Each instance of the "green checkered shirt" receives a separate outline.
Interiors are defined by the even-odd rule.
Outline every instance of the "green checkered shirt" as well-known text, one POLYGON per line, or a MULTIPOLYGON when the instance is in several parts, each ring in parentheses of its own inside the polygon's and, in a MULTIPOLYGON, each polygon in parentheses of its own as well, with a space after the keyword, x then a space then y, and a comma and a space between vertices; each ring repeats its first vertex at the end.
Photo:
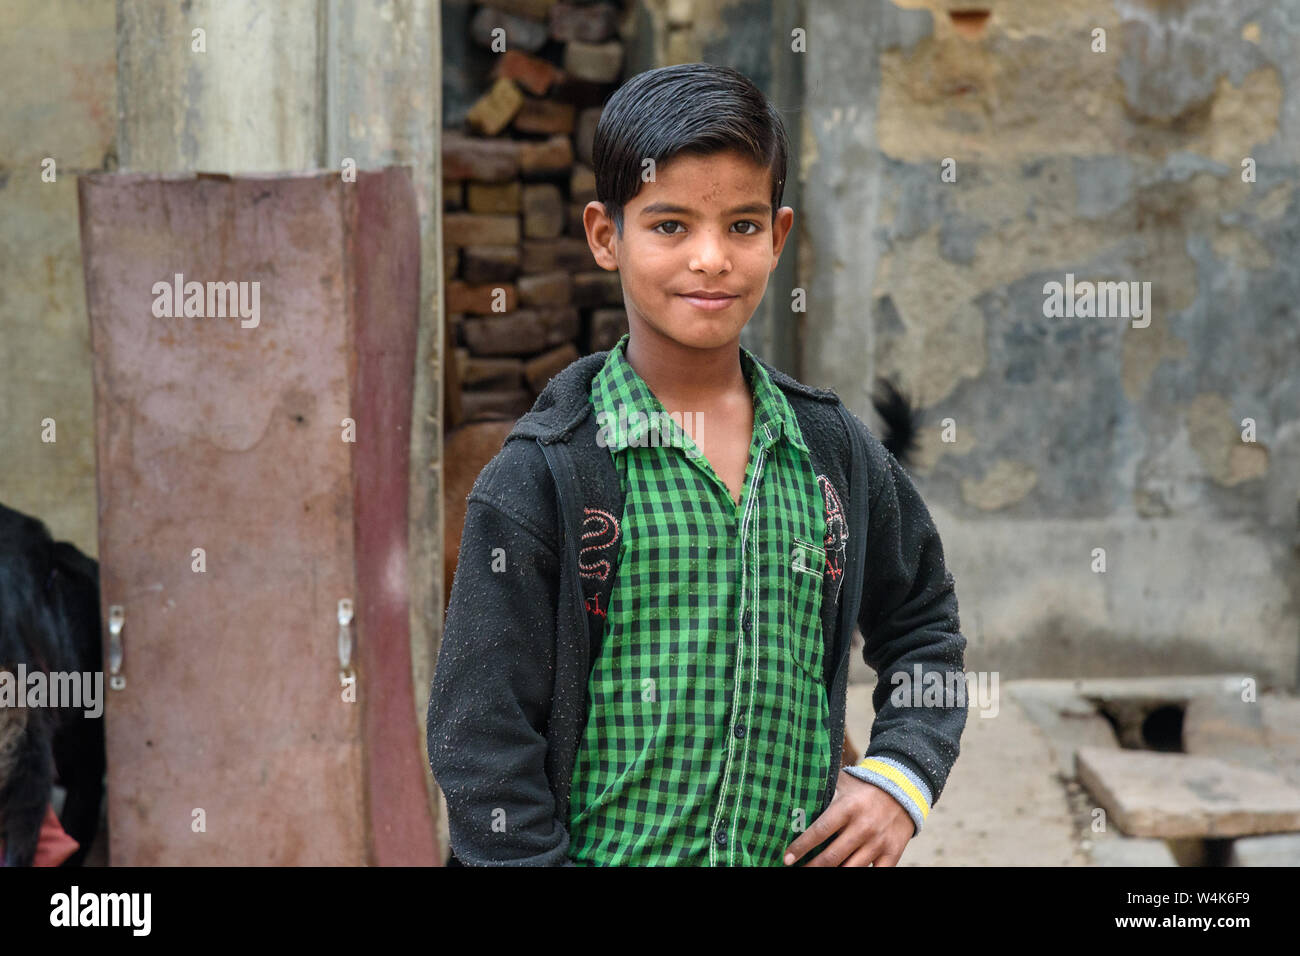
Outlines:
POLYGON ((742 499, 739 506, 691 437, 710 423, 674 421, 626 359, 626 333, 611 351, 590 389, 601 440, 613 454, 625 497, 617 574, 609 603, 604 641, 589 678, 590 710, 575 762, 569 818, 571 859, 581 864, 781 866, 784 849, 814 820, 831 763, 840 753, 829 741, 828 697, 821 677, 824 651, 820 614, 825 556, 825 506, 794 411, 764 370, 742 346, 740 360, 754 399, 754 423, 742 499))

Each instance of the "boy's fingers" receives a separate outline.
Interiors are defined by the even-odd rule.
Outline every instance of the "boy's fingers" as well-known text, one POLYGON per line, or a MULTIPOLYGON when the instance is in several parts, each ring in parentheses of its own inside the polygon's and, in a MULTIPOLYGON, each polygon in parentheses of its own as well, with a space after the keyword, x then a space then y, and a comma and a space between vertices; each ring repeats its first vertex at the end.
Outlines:
POLYGON ((876 858, 874 865, 878 867, 892 867, 897 865, 901 857, 901 852, 895 853, 884 851, 876 858))
POLYGON ((810 866, 834 867, 843 865, 859 853, 867 854, 867 862, 874 858, 878 845, 869 832, 859 827, 845 830, 826 848, 805 865, 810 866))
POLYGON ((844 862, 842 866, 866 867, 874 865, 882 865, 878 856, 878 848, 873 844, 864 844, 844 862))
POLYGON ((797 838, 788 846, 784 859, 786 865, 792 864, 841 829, 848 818, 848 814, 841 803, 838 807, 834 799, 823 814, 819 816, 808 829, 797 838))

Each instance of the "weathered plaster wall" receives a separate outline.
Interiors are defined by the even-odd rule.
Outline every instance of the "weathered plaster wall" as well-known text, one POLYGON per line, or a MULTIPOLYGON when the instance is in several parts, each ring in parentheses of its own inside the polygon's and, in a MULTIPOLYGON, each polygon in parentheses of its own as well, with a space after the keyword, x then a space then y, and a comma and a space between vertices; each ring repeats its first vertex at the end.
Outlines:
POLYGON ((1009 676, 1249 669, 1274 682, 1295 684, 1300 642, 1300 420, 1300 207, 1295 188, 1300 147, 1300 3, 1094 0, 1068 4, 1005 0, 987 4, 988 18, 952 17, 942 0, 819 0, 809 3, 799 278, 809 289, 804 378, 836 389, 866 421, 876 375, 896 376, 928 411, 917 481, 938 522, 958 585, 971 667, 1001 668, 1009 676), (1069 273, 1081 280, 1151 282, 1150 325, 1136 329, 1126 318, 1046 318, 1043 286, 1069 273), (1241 440, 1246 417, 1256 421, 1257 443, 1241 440), (1106 572, 1094 572, 1094 548, 1106 549, 1106 572), (1106 52, 1092 50, 1094 29, 1106 30, 1106 52), (951 417, 956 441, 942 441, 940 422, 951 417), (1246 157, 1256 164, 1256 182, 1241 181, 1246 157), (955 161, 956 181, 941 179, 943 160, 955 161))
POLYGON ((77 199, 77 174, 112 168, 115 162, 116 122, 115 14, 113 4, 86 0, 51 3, 46 0, 14 0, 0 8, 0 90, 4 90, 4 106, 0 110, 0 503, 43 518, 57 538, 69 540, 91 556, 97 554, 94 425, 89 333, 81 268, 77 199), (54 442, 42 441, 43 419, 54 419, 54 442))

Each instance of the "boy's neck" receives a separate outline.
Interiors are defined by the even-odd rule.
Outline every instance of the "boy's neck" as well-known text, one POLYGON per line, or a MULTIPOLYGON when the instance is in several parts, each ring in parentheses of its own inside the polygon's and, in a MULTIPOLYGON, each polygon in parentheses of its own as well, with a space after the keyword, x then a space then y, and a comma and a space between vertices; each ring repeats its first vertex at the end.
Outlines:
POLYGON ((741 364, 739 339, 712 350, 688 349, 652 330, 631 333, 625 349, 627 361, 668 411, 705 408, 738 393, 751 393, 741 364))

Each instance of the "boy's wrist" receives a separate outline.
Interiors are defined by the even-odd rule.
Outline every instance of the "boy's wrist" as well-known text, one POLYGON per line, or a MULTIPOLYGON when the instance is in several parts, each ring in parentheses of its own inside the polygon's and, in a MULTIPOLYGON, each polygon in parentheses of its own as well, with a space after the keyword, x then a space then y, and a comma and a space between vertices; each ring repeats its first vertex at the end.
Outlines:
POLYGON ((843 770, 856 778, 880 787, 895 798, 912 819, 915 827, 913 837, 919 833, 929 813, 932 799, 929 787, 912 765, 899 755, 882 752, 868 755, 855 766, 844 767, 843 770))

